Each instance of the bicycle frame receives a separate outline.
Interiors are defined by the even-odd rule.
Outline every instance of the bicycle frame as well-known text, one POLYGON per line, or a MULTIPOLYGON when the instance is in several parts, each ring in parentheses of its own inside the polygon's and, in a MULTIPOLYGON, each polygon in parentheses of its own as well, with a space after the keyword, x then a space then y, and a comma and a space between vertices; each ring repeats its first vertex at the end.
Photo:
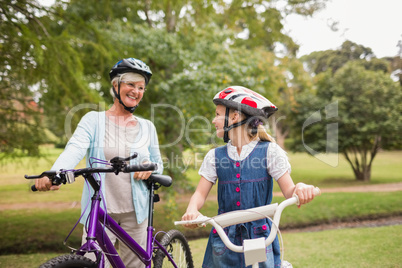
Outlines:
POLYGON ((151 267, 153 252, 154 250, 158 249, 162 250, 174 267, 177 267, 174 261, 167 251, 157 240, 153 238, 153 231, 154 233, 153 222, 154 196, 155 186, 153 181, 149 186, 150 193, 149 200, 149 205, 147 235, 147 242, 146 249, 143 248, 118 225, 100 206, 101 199, 100 194, 100 186, 96 181, 92 174, 84 174, 84 177, 90 184, 95 191, 92 197, 91 210, 89 217, 89 223, 87 235, 87 242, 80 247, 76 254, 83 255, 88 252, 94 252, 97 258, 98 263, 98 267, 104 268, 105 262, 105 254, 113 268, 118 268, 125 267, 112 242, 106 233, 104 228, 108 229, 135 254, 140 258, 147 268, 151 267))
MULTIPOLYGON (((57 171, 53 170, 45 171, 38 175, 25 175, 25 179, 39 179, 45 177, 49 179, 52 185, 59 185, 74 182, 76 177, 83 176, 94 191, 92 198, 90 211, 86 222, 87 230, 86 241, 78 250, 74 249, 70 254, 55 257, 42 265, 45 267, 53 267, 55 262, 63 266, 59 267, 93 267, 95 263, 98 268, 103 268, 108 260, 114 268, 123 268, 125 266, 113 244, 108 236, 109 231, 115 235, 117 239, 126 245, 131 252, 137 255, 140 260, 147 268, 151 268, 151 263, 158 267, 162 267, 167 261, 175 268, 183 264, 187 267, 193 268, 193 262, 189 245, 185 237, 180 231, 172 229, 167 232, 161 237, 160 241, 156 240, 156 235, 154 235, 153 220, 154 203, 159 201, 159 196, 154 192, 162 186, 169 187, 172 183, 172 177, 164 175, 151 174, 145 182, 149 190, 149 197, 148 224, 146 232, 146 237, 147 241, 145 247, 140 245, 124 230, 117 223, 101 206, 101 186, 100 182, 96 180, 93 174, 106 173, 114 173, 117 175, 120 171, 125 173, 157 170, 157 165, 150 162, 132 165, 126 163, 137 156, 137 153, 134 154, 126 158, 116 156, 109 161, 94 158, 98 163, 106 165, 108 167, 93 167, 74 170, 65 170, 61 169, 57 171), (96 263, 92 260, 83 255, 87 253, 94 254, 96 258, 96 263)), ((31 191, 37 191, 36 185, 31 185, 31 191)), ((71 231, 66 240, 70 237, 71 231)))

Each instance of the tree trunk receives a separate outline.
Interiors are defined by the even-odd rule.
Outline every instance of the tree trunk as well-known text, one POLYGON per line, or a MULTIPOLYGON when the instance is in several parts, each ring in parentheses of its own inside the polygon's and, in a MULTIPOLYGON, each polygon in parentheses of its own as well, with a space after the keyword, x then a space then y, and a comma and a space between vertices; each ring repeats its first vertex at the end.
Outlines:
POLYGON ((276 142, 281 148, 285 150, 285 140, 287 137, 289 133, 289 130, 287 129, 282 128, 280 125, 277 125, 275 129, 275 138, 276 142))
POLYGON ((278 131, 276 132, 276 136, 275 138, 276 142, 281 148, 285 150, 285 143, 284 145, 285 140, 285 136, 281 135, 282 134, 278 131))
POLYGON ((371 178, 371 164, 374 157, 374 155, 373 154, 368 164, 363 154, 356 151, 354 151, 354 161, 352 161, 351 156, 346 152, 343 153, 346 159, 352 167, 355 177, 357 181, 365 182, 369 182, 371 178), (359 156, 361 157, 360 162, 359 160, 359 156))
POLYGON ((366 166, 368 167, 363 167, 363 171, 358 170, 354 171, 355 176, 358 181, 367 182, 369 182, 371 178, 371 167, 370 167, 366 166))

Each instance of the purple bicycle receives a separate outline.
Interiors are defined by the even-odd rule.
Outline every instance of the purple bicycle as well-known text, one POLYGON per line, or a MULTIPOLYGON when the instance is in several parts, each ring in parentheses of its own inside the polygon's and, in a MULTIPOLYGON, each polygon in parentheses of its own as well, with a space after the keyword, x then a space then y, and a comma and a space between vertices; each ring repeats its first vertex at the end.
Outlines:
MULTIPOLYGON (((159 196, 154 192, 162 186, 167 187, 171 185, 172 181, 171 177, 164 175, 152 174, 147 181, 148 188, 150 193, 149 198, 149 205, 147 235, 147 244, 145 250, 118 225, 101 207, 102 194, 99 180, 97 180, 95 174, 102 173, 111 173, 145 171, 157 170, 156 164, 152 163, 137 165, 128 165, 126 162, 136 157, 136 153, 132 156, 127 158, 115 157, 108 162, 104 161, 105 167, 87 168, 72 170, 46 171, 39 175, 29 176, 25 174, 25 179, 34 179, 41 178, 45 176, 49 177, 54 185, 73 183, 78 176, 83 176, 95 192, 92 196, 90 212, 88 219, 86 243, 82 245, 79 249, 73 250, 71 254, 64 255, 56 257, 41 265, 40 267, 74 267, 78 268, 85 267, 94 267, 103 268, 105 265, 105 255, 112 267, 119 268, 125 267, 114 246, 106 233, 105 228, 109 230, 135 254, 139 257, 146 267, 150 268, 152 263, 156 267, 170 267, 181 268, 185 267, 194 268, 191 252, 187 241, 184 235, 178 230, 171 230, 165 233, 158 242, 154 233, 153 218, 154 203, 159 201, 159 196), (86 254, 95 254, 96 262, 84 256, 86 254)), ((37 190, 33 184, 32 191, 37 190)))

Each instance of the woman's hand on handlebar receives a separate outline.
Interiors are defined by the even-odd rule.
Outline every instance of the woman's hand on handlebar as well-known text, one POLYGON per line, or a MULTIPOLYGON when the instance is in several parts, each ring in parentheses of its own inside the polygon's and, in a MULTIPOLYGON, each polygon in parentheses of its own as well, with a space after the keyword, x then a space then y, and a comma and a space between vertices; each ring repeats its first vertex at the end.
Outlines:
POLYGON ((306 204, 310 202, 314 199, 315 195, 315 186, 302 183, 297 183, 295 186, 295 191, 294 189, 293 195, 297 195, 299 199, 299 203, 298 207, 300 208, 301 205, 306 204))
MULTIPOLYGON (((138 171, 134 172, 134 176, 133 174, 134 179, 139 180, 147 180, 149 178, 153 171, 138 171)), ((151 162, 145 162, 142 164, 146 164, 151 162)))
POLYGON ((147 180, 150 176, 152 173, 152 171, 144 171, 140 172, 134 172, 134 176, 133 174, 134 179, 139 180, 147 180))
POLYGON ((39 179, 35 179, 35 186, 38 191, 44 191, 55 190, 59 190, 60 186, 61 185, 52 185, 52 181, 46 176, 44 177, 39 179))

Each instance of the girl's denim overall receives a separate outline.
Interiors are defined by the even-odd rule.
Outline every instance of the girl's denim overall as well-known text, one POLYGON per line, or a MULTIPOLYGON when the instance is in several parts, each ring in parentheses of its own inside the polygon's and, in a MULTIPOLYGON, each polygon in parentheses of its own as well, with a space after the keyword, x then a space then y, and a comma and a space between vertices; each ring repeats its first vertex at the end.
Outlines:
MULTIPOLYGON (((235 161, 228 156, 226 146, 215 149, 216 167, 218 179, 218 194, 219 214, 236 210, 241 210, 270 204, 272 200, 273 182, 272 178, 267 171, 267 149, 270 143, 260 141, 251 153, 242 161, 235 161)), ((224 245, 219 236, 213 227, 210 234, 203 263, 203 267, 208 268, 245 267, 244 254, 231 251, 224 245)), ((263 219, 254 222, 229 226, 224 229, 231 242, 237 245, 242 245, 243 239, 251 239, 261 237, 268 237, 272 223, 267 219, 263 219)), ((280 250, 278 238, 277 236, 273 243, 266 248, 267 260, 265 263, 260 263, 258 267, 280 267, 281 263, 280 258, 280 250)))

